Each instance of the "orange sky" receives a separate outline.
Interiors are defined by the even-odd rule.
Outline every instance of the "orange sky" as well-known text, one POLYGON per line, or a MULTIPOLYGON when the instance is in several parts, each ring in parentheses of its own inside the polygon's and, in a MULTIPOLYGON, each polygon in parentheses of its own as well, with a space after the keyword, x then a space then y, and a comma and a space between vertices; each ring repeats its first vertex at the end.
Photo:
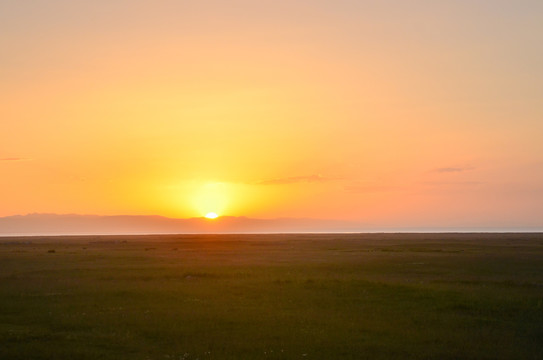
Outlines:
POLYGON ((202 216, 211 211, 226 215, 267 218, 302 217, 354 220, 381 226, 543 226, 543 4, 539 1, 410 1, 257 1, 105 1, 83 2, 51 0, 47 1, 0 1, 0 216, 38 212, 96 214, 154 214, 175 217, 202 216))

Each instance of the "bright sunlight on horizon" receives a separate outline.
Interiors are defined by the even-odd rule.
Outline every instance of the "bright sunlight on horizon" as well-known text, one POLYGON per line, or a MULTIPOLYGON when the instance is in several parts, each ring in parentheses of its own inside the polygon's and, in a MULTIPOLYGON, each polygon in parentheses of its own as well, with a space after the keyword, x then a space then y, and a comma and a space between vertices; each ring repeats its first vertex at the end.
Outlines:
POLYGON ((348 1, 127 1, 123 0, 82 2, 54 1, 0 1, 0 42, 2 50, 0 73, 0 216, 36 213, 117 215, 157 215, 176 218, 240 216, 259 219, 302 218, 354 221, 381 227, 410 226, 447 227, 455 226, 526 227, 543 226, 543 66, 543 2, 530 0, 510 1, 348 1))
POLYGON ((206 218, 211 219, 215 219, 219 217, 219 215, 213 212, 209 212, 211 213, 207 213, 205 216, 206 218))

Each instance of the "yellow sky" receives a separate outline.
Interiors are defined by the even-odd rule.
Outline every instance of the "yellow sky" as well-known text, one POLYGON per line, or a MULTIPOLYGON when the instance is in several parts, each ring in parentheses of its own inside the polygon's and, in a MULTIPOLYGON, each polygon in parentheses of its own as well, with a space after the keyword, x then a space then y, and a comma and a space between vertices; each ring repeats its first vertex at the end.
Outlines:
POLYGON ((97 214, 154 214, 175 217, 204 216, 207 212, 248 217, 306 217, 356 220, 379 226, 541 226, 543 209, 543 7, 539 1, 413 1, 407 6, 404 1, 107 1, 79 2, 55 0, 22 2, 0 0, 0 216, 37 212, 97 214))

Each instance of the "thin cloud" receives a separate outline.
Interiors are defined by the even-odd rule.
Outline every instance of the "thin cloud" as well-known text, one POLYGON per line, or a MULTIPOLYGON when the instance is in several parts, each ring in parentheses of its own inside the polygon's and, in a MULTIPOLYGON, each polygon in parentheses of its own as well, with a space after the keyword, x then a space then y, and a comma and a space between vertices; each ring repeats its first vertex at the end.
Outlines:
POLYGON ((474 169, 474 167, 470 166, 467 166, 463 167, 447 167, 437 168, 433 170, 432 171, 432 172, 443 173, 453 173, 469 171, 474 169))
POLYGON ((368 184, 353 184, 344 187, 344 191, 352 193, 380 193, 400 190, 401 188, 397 186, 386 185, 368 184))
POLYGON ((316 174, 316 175, 301 176, 281 178, 272 179, 260 181, 255 184, 260 185, 283 185, 299 183, 312 183, 325 182, 335 180, 331 178, 321 176, 323 175, 316 174))
POLYGON ((15 162, 16 161, 26 161, 31 160, 26 158, 9 157, 7 158, 0 158, 0 161, 10 162, 11 161, 15 162))
POLYGON ((441 181, 427 181, 425 182, 421 182, 421 184, 429 186, 476 186, 485 184, 485 182, 477 181, 447 181, 449 182, 441 181))

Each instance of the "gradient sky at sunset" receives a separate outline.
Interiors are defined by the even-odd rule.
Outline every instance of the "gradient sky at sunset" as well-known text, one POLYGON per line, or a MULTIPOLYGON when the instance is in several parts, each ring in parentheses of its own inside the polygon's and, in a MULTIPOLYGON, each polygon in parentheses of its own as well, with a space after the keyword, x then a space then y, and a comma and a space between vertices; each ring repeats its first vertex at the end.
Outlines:
POLYGON ((543 226, 543 1, 535 0, 365 1, 361 0, 263 1, 148 1, 0 0, 0 216, 33 213, 126 214, 153 214, 174 217, 193 217, 213 213, 260 218, 295 217, 352 220, 380 226, 543 226))

